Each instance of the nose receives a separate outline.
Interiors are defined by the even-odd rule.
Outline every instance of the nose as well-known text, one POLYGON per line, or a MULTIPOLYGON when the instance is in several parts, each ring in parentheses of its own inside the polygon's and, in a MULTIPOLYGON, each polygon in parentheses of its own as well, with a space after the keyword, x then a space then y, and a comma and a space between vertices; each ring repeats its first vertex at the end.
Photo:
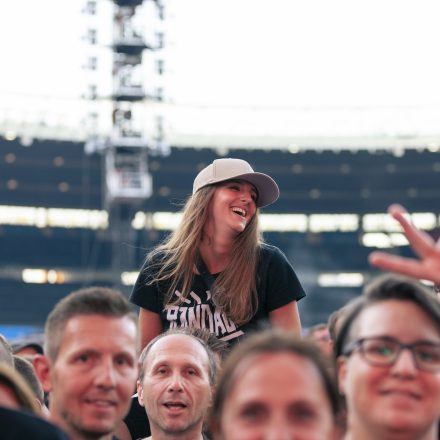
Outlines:
POLYGON ((102 360, 96 368, 97 368, 95 379, 95 384, 100 387, 105 388, 112 388, 115 386, 116 382, 115 369, 113 363, 111 359, 102 360))
POLYGON ((395 375, 406 377, 411 377, 417 374, 417 368, 414 357, 412 353, 409 349, 403 349, 399 354, 395 362, 392 367, 391 372, 394 376, 395 375))
POLYGON ((182 378, 180 374, 181 373, 175 372, 170 377, 169 385, 168 386, 168 390, 172 392, 178 391, 182 391, 182 378))
POLYGON ((264 438, 264 440, 294 440, 295 436, 290 431, 286 429, 281 426, 273 426, 266 431, 264 438))
POLYGON ((264 436, 264 440, 294 440, 295 436, 290 427, 287 421, 284 416, 280 415, 273 414, 267 424, 264 436))
POLYGON ((242 189, 240 196, 240 199, 244 202, 248 203, 252 200, 252 196, 251 192, 247 189, 242 189))

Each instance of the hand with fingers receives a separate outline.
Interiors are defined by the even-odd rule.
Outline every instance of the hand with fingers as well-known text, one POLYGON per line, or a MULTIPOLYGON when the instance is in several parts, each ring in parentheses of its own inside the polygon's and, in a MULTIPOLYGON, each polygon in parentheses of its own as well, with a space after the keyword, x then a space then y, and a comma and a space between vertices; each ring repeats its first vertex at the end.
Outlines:
POLYGON ((394 204, 388 208, 388 212, 399 222, 402 227, 412 249, 420 259, 414 259, 393 255, 378 251, 370 253, 369 258, 370 264, 379 268, 417 278, 431 281, 440 286, 440 240, 436 243, 434 239, 425 232, 416 228, 406 216, 407 212, 404 207, 394 204))

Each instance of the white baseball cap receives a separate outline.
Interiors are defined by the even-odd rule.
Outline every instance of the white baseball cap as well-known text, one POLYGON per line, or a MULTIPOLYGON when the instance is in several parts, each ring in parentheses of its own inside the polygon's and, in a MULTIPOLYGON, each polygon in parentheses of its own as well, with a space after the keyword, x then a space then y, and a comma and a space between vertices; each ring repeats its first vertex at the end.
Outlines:
POLYGON ((256 203, 257 207, 264 207, 276 201, 279 196, 279 188, 275 181, 268 175, 254 171, 248 162, 241 159, 229 158, 215 159, 212 163, 200 171, 196 177, 193 184, 193 194, 203 187, 228 180, 237 179, 243 180, 252 184, 256 189, 258 193, 258 197, 256 203))

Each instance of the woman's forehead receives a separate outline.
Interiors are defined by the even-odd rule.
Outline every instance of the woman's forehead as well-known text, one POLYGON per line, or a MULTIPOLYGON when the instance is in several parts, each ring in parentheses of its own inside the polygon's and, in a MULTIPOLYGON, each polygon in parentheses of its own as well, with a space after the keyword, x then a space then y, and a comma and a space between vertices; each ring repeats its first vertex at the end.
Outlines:
POLYGON ((437 322, 427 312, 421 305, 414 301, 397 299, 388 299, 386 300, 374 302, 363 309, 355 320, 352 327, 351 334, 358 336, 368 336, 373 332, 383 331, 383 333, 392 334, 400 332, 404 335, 411 335, 423 329, 430 329, 435 328, 439 334, 439 327, 437 322), (410 317, 414 325, 408 327, 407 323, 410 317))
POLYGON ((258 195, 258 191, 256 187, 250 182, 246 180, 242 179, 231 179, 227 181, 226 180, 225 184, 232 183, 236 183, 248 185, 250 186, 252 190, 254 190, 258 195))

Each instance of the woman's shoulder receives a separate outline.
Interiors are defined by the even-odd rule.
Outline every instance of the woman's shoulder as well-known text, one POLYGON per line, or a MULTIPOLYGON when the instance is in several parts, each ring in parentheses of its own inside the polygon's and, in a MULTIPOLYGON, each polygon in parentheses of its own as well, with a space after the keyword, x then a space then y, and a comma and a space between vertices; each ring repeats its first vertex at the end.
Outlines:
POLYGON ((260 242, 259 245, 260 250, 263 252, 271 253, 279 249, 277 247, 264 242, 260 242))
POLYGON ((142 270, 147 270, 156 267, 160 267, 163 263, 165 259, 166 261, 167 253, 164 251, 160 250, 153 250, 149 252, 148 252, 145 258, 144 262, 142 266, 142 270))
POLYGON ((158 273, 163 266, 164 262, 166 258, 166 254, 164 252, 160 252, 152 251, 146 255, 145 259, 139 273, 138 281, 144 284, 149 282, 153 279, 155 279, 158 273))
POLYGON ((163 250, 154 249, 149 251, 146 255, 145 260, 145 264, 151 264, 158 263, 163 260, 167 255, 167 251, 163 250))
POLYGON ((284 255, 278 247, 264 243, 260 243, 259 245, 260 255, 260 259, 266 260, 270 260, 271 258, 280 256, 284 256, 284 255))

